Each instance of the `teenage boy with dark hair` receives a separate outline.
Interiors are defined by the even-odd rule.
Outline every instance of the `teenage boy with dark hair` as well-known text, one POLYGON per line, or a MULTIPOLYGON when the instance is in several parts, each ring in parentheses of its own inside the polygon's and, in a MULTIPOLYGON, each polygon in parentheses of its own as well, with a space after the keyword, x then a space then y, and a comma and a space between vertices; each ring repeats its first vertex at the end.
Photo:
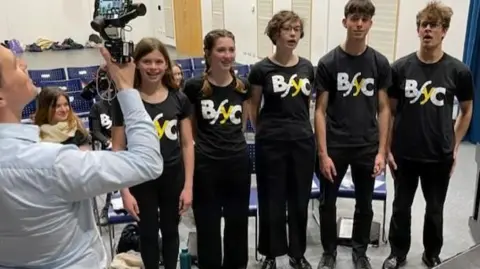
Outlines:
POLYGON ((325 269, 335 268, 336 262, 337 233, 336 228, 336 203, 338 188, 350 165, 355 188, 356 201, 352 241, 354 268, 372 268, 366 254, 367 248, 370 241, 370 230, 373 217, 372 200, 375 178, 383 172, 385 165, 390 112, 387 91, 391 84, 391 70, 387 58, 366 44, 366 37, 372 25, 372 18, 375 13, 375 7, 370 0, 351 0, 346 3, 342 24, 348 30, 345 42, 328 53, 319 60, 314 86, 317 93, 315 124, 319 160, 316 172, 320 182, 322 196, 319 209, 320 214, 321 239, 324 252, 318 268, 325 269))
POLYGON ((395 179, 395 195, 389 232, 389 239, 391 246, 391 254, 383 264, 383 269, 397 269, 405 263, 411 241, 411 208, 419 181, 426 201, 426 208, 423 232, 423 241, 425 250, 422 257, 423 262, 430 268, 442 263, 439 257, 443 243, 443 212, 448 186, 460 143, 468 129, 472 117, 473 83, 472 75, 468 67, 458 60, 442 51, 442 42, 449 28, 453 9, 433 0, 417 14, 416 21, 420 45, 420 49, 396 61, 393 65, 393 86, 388 90, 394 119, 391 134, 391 153, 388 158, 390 167, 395 179), (452 119, 452 112, 454 105, 454 96, 459 100, 460 111, 455 124, 452 119))

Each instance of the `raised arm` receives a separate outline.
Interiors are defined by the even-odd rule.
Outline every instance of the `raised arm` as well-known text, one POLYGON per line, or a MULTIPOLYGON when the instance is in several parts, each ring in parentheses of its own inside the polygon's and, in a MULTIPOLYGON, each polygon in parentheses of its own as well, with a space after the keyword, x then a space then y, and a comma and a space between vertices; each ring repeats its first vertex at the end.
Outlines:
POLYGON ((53 177, 55 181, 55 185, 58 189, 58 195, 66 200, 81 200, 135 185, 159 177, 163 171, 163 160, 161 156, 157 135, 152 122, 145 110, 138 92, 134 90, 126 90, 118 93, 117 97, 122 107, 126 125, 126 132, 129 143, 129 150, 116 152, 102 151, 80 151, 75 147, 65 146, 61 148, 57 155, 53 177))

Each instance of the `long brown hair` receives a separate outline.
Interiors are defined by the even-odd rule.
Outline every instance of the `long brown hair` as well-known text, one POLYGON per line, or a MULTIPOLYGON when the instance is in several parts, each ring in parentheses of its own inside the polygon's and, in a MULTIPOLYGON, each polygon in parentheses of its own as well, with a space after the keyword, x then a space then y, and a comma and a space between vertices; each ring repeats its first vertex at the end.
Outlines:
MULTIPOLYGON (((166 47, 161 41, 155 38, 142 38, 135 47, 133 55, 134 60, 136 64, 145 56, 153 51, 158 50, 162 54, 165 59, 167 66, 167 68, 162 78, 162 84, 169 89, 174 89, 178 90, 180 87, 175 82, 172 70, 172 62, 166 47)), ((134 87, 138 90, 141 86, 141 76, 138 68, 135 72, 134 87)))
POLYGON ((88 136, 88 133, 84 127, 82 120, 75 114, 71 106, 68 94, 60 88, 56 87, 43 87, 37 98, 36 105, 36 110, 34 118, 34 124, 40 126, 46 124, 51 124, 54 115, 57 102, 59 98, 63 96, 66 99, 70 109, 69 110, 67 118, 68 127, 72 130, 76 128, 86 136, 88 136))
MULTIPOLYGON (((202 92, 204 96, 210 96, 212 93, 212 88, 208 80, 208 76, 211 71, 210 55, 212 51, 216 45, 216 41, 220 38, 231 38, 235 43, 235 38, 232 32, 225 29, 217 29, 209 32, 204 38, 203 44, 204 46, 204 50, 205 68, 204 72, 202 76, 203 81, 202 92)), ((243 93, 245 90, 245 86, 243 82, 238 78, 237 78, 233 67, 231 67, 230 72, 232 76, 236 81, 235 89, 239 92, 243 93)))

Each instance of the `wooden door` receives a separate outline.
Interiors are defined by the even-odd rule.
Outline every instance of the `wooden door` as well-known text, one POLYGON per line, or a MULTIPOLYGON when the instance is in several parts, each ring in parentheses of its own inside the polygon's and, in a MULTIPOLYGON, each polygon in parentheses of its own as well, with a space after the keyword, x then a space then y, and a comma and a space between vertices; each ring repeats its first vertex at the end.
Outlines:
POLYGON ((196 57, 203 55, 203 36, 202 29, 201 6, 201 0, 174 0, 174 11, 175 33, 175 38, 177 54, 181 56, 196 57))

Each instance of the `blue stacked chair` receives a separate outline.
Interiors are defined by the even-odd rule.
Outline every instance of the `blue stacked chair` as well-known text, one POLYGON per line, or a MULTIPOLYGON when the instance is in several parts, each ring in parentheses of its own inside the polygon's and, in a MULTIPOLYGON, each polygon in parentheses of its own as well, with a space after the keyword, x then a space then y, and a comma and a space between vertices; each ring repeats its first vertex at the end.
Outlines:
POLYGON ((192 77, 195 77, 202 76, 204 72, 204 69, 194 69, 192 73, 192 77))
POLYGON ((237 76, 245 78, 248 75, 249 71, 249 66, 247 65, 237 65, 233 67, 237 76))
POLYGON ((190 59, 179 59, 175 60, 176 64, 178 64, 181 68, 181 69, 185 71, 186 70, 193 70, 193 64, 192 59, 188 58, 190 59))
POLYGON ((24 120, 29 119, 31 115, 35 113, 36 109, 36 100, 33 100, 26 106, 22 112, 22 119, 24 120))
POLYGON ((98 66, 75 67, 68 67, 67 70, 68 79, 80 79, 83 83, 87 83, 91 81, 96 77, 98 70, 100 66, 96 65, 98 66))
POLYGON ((193 68, 194 70, 201 69, 203 72, 203 70, 205 67, 205 59, 203 58, 194 58, 192 59, 193 63, 193 68))
POLYGON ((40 83, 48 81, 55 81, 66 80, 67 78, 66 73, 64 68, 56 68, 56 69, 34 70, 29 70, 28 73, 34 84, 34 85, 38 87, 40 83))
POLYGON ((71 80, 56 81, 52 81, 42 82, 39 87, 55 86, 65 90, 69 95, 72 108, 78 116, 83 117, 88 116, 91 106, 93 105, 93 101, 91 100, 88 101, 82 98, 80 95, 82 91, 82 83, 80 79, 69 79, 71 80))
POLYGON ((182 70, 184 78, 184 79, 188 79, 192 77, 193 77, 193 73, 192 70, 182 70))
POLYGON ((46 81, 39 83, 39 87, 47 87, 51 86, 54 87, 58 87, 63 90, 67 91, 69 93, 73 92, 82 91, 82 84, 80 80, 78 79, 71 79, 69 80, 47 81, 46 81))

